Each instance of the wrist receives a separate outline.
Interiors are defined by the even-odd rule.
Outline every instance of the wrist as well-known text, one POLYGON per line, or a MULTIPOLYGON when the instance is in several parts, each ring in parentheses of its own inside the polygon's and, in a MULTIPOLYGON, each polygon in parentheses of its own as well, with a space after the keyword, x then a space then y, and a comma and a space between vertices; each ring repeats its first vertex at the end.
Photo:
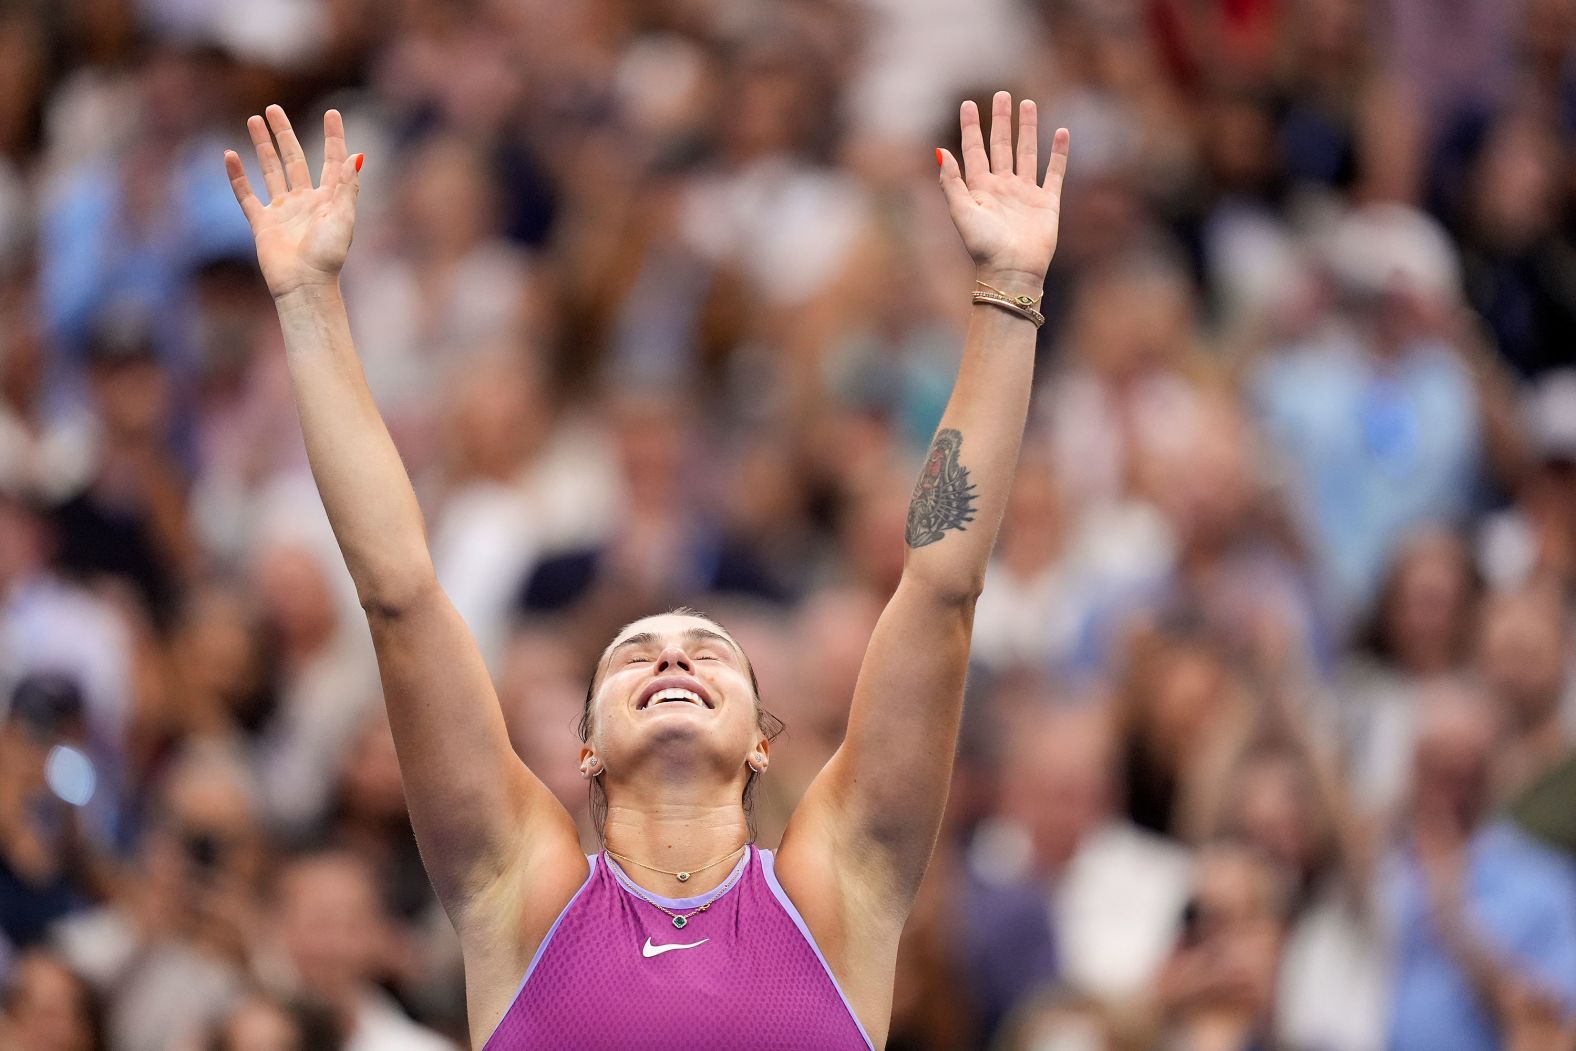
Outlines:
POLYGON ((276 308, 281 314, 313 309, 326 304, 338 304, 341 300, 340 286, 337 275, 326 280, 303 283, 274 296, 276 308))
POLYGON ((1012 296, 1027 295, 1038 299, 1043 292, 1046 274, 1044 270, 1035 271, 1021 268, 989 266, 982 265, 976 268, 976 281, 992 286, 1012 296))

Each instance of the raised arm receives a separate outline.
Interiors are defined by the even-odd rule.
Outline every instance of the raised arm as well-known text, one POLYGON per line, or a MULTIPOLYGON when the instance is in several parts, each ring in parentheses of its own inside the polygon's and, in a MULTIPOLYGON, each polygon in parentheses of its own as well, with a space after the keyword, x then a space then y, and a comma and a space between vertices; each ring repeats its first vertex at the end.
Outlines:
POLYGON ((414 829, 429 874, 463 936, 467 904, 521 866, 578 881, 584 870, 572 821, 561 805, 512 753, 497 697, 474 640, 436 581, 421 513, 407 474, 370 394, 352 342, 338 280, 353 234, 361 155, 349 157, 341 117, 332 109, 324 117, 325 149, 320 184, 314 189, 304 153, 280 106, 247 121, 269 198, 266 206, 253 194, 238 154, 226 150, 225 163, 236 197, 253 230, 260 265, 280 316, 291 379, 312 471, 326 511, 369 621, 414 829))
MULTIPOLYGON (((782 847, 785 884, 804 869, 832 864, 843 887, 822 928, 854 935, 867 914, 902 919, 929 859, 945 804, 958 732, 974 608, 1014 475, 1029 403, 1036 329, 1034 320, 991 302, 973 308, 959 374, 911 500, 907 524, 905 572, 871 639, 855 693, 845 742, 812 786, 791 822, 782 847)), ((953 219, 976 265, 979 288, 1038 299, 1057 240, 1061 188, 1067 160, 1068 134, 1057 130, 1043 186, 1037 180, 1037 116, 1034 102, 1021 103, 1016 152, 1012 140, 1012 98, 1002 91, 995 96, 989 153, 974 103, 962 105, 963 172, 949 152, 938 150, 942 187, 953 219)))

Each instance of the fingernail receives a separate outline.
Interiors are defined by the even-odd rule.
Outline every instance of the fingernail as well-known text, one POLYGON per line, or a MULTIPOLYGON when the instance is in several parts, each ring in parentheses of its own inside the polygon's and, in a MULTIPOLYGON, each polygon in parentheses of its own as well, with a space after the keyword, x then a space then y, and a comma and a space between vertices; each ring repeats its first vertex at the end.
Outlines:
POLYGON ((364 153, 358 153, 355 158, 354 163, 355 170, 359 172, 362 168, 364 161, 364 153))
POLYGON ((944 166, 944 154, 942 148, 936 148, 936 159, 939 166, 944 166))

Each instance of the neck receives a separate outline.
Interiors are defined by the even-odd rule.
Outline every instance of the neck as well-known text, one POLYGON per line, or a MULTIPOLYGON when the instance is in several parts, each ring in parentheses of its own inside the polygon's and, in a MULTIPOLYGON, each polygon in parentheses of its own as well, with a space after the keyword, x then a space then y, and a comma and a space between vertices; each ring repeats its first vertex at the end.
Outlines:
POLYGON ((724 883, 738 857, 730 854, 746 842, 750 834, 735 784, 730 797, 710 800, 678 799, 676 793, 641 795, 638 807, 610 798, 603 840, 607 848, 632 860, 620 861, 621 867, 643 887, 668 897, 700 895, 724 883), (667 873, 692 872, 690 879, 682 882, 667 873), (726 863, 710 864, 726 856, 726 863))

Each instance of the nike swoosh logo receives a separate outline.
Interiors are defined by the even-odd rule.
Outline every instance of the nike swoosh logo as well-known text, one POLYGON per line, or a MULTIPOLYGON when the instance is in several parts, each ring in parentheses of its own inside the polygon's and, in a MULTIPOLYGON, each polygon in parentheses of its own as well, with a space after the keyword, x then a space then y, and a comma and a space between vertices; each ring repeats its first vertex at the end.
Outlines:
POLYGON ((672 944, 654 945, 648 936, 642 950, 643 957, 650 958, 675 950, 694 948, 710 940, 705 938, 694 943, 684 944, 672 944))

